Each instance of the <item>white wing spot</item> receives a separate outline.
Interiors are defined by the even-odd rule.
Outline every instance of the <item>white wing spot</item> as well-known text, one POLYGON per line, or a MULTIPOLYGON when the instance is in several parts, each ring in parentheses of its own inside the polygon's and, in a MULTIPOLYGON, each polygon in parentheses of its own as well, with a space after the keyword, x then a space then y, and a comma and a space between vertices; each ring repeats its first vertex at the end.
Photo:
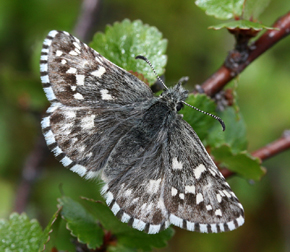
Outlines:
POLYGON ((79 54, 75 51, 73 50, 69 52, 70 55, 77 56, 79 54))
POLYGON ((195 186, 193 185, 191 186, 185 186, 185 193, 190 193, 195 194, 195 186))
POLYGON ((179 227, 182 227, 183 225, 183 219, 182 219, 178 217, 173 214, 170 214, 170 222, 175 225, 179 227))
POLYGON ((81 54, 80 50, 77 48, 75 48, 76 53, 79 55, 81 54))
POLYGON ((141 220, 137 219, 134 218, 134 220, 132 226, 133 227, 141 231, 144 230, 144 229, 146 225, 146 223, 141 220))
POLYGON ((161 227, 161 224, 157 225, 150 225, 149 228, 148 234, 155 234, 159 232, 161 227))
POLYGON ((234 230, 236 228, 234 222, 232 221, 228 222, 227 223, 229 230, 234 230))
POLYGON ((77 71, 77 69, 72 67, 70 67, 66 72, 66 73, 75 74, 77 71))
POLYGON ((174 169, 179 170, 183 168, 183 163, 178 161, 177 158, 178 157, 174 157, 172 160, 172 169, 174 169))
POLYGON ((76 116, 76 112, 74 111, 68 110, 63 113, 65 117, 71 118, 75 118, 76 116))
POLYGON ((56 52, 56 56, 58 57, 62 55, 64 53, 62 51, 58 50, 56 52))
POLYGON ((194 169, 194 174, 196 179, 199 179, 201 175, 205 170, 206 172, 206 169, 204 165, 202 164, 199 165, 199 166, 194 169))
POLYGON ((50 126, 50 117, 49 116, 44 118, 43 118, 41 122, 41 125, 43 129, 44 129, 50 126))
POLYGON ((221 232, 224 232, 225 231, 224 224, 222 223, 220 223, 216 225, 219 225, 221 232))
POLYGON ((223 189, 223 193, 229 198, 231 198, 231 195, 228 191, 224 190, 223 189))
POLYGON ((221 203, 222 199, 221 195, 218 193, 216 196, 219 203, 221 203))
POLYGON ((172 187, 171 190, 171 194, 172 196, 176 196, 178 191, 177 190, 176 188, 172 187))
POLYGON ((57 156, 63 153, 61 149, 57 146, 53 149, 52 148, 52 152, 57 156))
POLYGON ((100 67, 96 70, 90 73, 90 74, 95 76, 99 78, 103 77, 102 76, 106 71, 106 69, 102 66, 98 66, 100 67))
POLYGON ((199 228, 201 233, 207 233, 208 231, 207 224, 199 224, 199 228))
POLYGON ((50 39, 45 39, 43 43, 44 44, 50 46, 52 42, 52 40, 50 39))
POLYGON ((198 193, 196 197, 196 204, 198 204, 204 200, 203 197, 204 196, 200 193, 198 193))
POLYGON ((211 229, 213 233, 217 233, 218 232, 217 229, 217 224, 211 224, 211 229))
POLYGON ((43 72, 47 72, 48 71, 48 67, 47 63, 42 63, 44 64, 40 64, 40 71, 43 72))
POLYGON ((148 192, 153 193, 157 193, 158 190, 161 182, 161 178, 157 179, 159 180, 149 180, 149 183, 147 187, 148 192))
POLYGON ((82 129, 87 130, 92 129, 94 127, 94 123, 95 115, 92 115, 84 117, 81 121, 81 125, 82 129))
POLYGON ((63 65, 67 63, 68 62, 64 59, 62 59, 61 64, 63 64, 63 65))
POLYGON ((57 99, 56 98, 56 97, 52 89, 52 87, 45 87, 47 88, 43 88, 47 97, 47 98, 49 101, 57 99))
POLYGON ((48 75, 44 75, 46 76, 41 76, 41 79, 42 83, 49 83, 49 79, 48 75))
POLYGON ((132 193, 132 189, 129 189, 124 191, 124 196, 128 198, 131 194, 132 193))
POLYGON ((101 64, 102 64, 102 62, 100 58, 99 57, 95 57, 95 60, 101 64))
POLYGON ((120 209, 119 205, 115 202, 112 207, 111 209, 115 216, 120 210, 120 209))
POLYGON ((211 205, 207 205, 206 208, 208 211, 212 210, 212 206, 211 205))
POLYGON ((185 195, 182 193, 180 193, 179 196, 180 199, 184 200, 185 195))
POLYGON ((48 55, 41 55, 41 60, 46 61, 48 60, 48 55))
POLYGON ((49 131, 44 135, 45 137, 45 139, 48 145, 55 143, 55 140, 54 135, 51 130, 49 131))
POLYGON ((68 166, 69 165, 73 162, 69 157, 65 156, 64 158, 59 161, 65 166, 68 166))
POLYGON ((74 98, 79 100, 83 100, 84 98, 80 93, 76 93, 75 95, 74 93, 74 98))
POLYGON ((107 89, 103 89, 101 90, 100 91, 101 95, 103 100, 111 100, 114 98, 109 94, 107 89))
POLYGON ((84 85, 85 75, 76 75, 76 84, 79 85, 84 85))
POLYGON ((194 223, 187 221, 186 220, 186 225, 188 230, 193 231, 195 230, 195 223, 194 223))
POLYGON ((126 223, 130 220, 131 216, 125 213, 123 213, 121 220, 122 222, 126 223))
POLYGON ((241 215, 240 217, 236 219, 239 226, 243 225, 244 221, 244 219, 241 215))
POLYGON ((215 215, 218 216, 222 216, 222 213, 220 209, 218 209, 215 211, 215 215))
POLYGON ((76 90, 76 86, 70 86, 71 90, 74 91, 76 90))
POLYGON ((76 42, 73 42, 74 46, 78 49, 80 50, 81 49, 80 45, 76 42))

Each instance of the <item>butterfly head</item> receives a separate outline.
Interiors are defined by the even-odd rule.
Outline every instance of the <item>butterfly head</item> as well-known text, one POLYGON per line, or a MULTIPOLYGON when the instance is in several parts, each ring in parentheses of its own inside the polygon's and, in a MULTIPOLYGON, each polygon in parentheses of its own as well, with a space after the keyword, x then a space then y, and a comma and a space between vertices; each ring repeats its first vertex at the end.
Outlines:
POLYGON ((162 93, 159 97, 161 101, 165 102, 168 107, 175 111, 179 111, 183 106, 183 102, 188 96, 188 91, 183 88, 181 84, 182 83, 179 83, 173 87, 166 90, 162 93))

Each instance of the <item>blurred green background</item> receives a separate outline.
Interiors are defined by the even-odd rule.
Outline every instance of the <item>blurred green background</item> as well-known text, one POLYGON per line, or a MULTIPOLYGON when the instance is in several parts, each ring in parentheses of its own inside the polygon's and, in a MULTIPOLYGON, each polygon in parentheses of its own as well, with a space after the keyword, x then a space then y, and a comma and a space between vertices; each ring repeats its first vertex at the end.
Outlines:
MULTIPOLYGON (((37 152, 36 142, 41 144, 40 125, 41 115, 48 106, 39 78, 39 59, 42 41, 50 30, 55 29, 73 32, 79 16, 82 2, 77 0, 0 0, 0 218, 7 218, 16 206, 16 195, 22 195, 18 190, 24 175, 28 181, 32 179, 33 185, 25 210, 30 217, 38 219, 44 226, 56 210, 56 200, 60 195, 60 183, 65 194, 76 198, 80 195, 94 198, 98 194, 96 182, 86 181, 64 168, 56 161, 51 153, 47 154, 40 171, 29 171, 29 166, 23 176, 23 167, 34 162, 29 156, 34 149, 33 157, 44 154, 37 152)), ((148 0, 144 1, 124 0, 108 0, 101 3, 94 31, 104 31, 105 25, 128 18, 132 20, 139 19, 152 26, 156 26, 168 40, 168 63, 165 75, 167 85, 173 85, 181 76, 190 76, 188 89, 192 89, 195 84, 200 84, 214 72, 223 62, 229 50, 233 48, 234 42, 233 37, 225 30, 218 31, 208 30, 207 27, 222 22, 210 17, 194 5, 194 0, 148 0)), ((233 190, 239 198, 245 209, 246 215, 246 224, 233 232, 217 234, 202 234, 190 232, 176 228, 176 234, 167 247, 159 251, 290 251, 290 154, 289 150, 263 163, 268 171, 266 175, 261 181, 254 184, 237 177, 228 180, 233 190)), ((248 128, 249 151, 253 151, 280 137, 282 132, 290 126, 290 38, 286 37, 248 67, 238 78, 238 102, 248 128)), ((277 0, 272 2, 260 18, 263 24, 270 26, 277 18, 290 10, 290 2, 286 0, 277 0)))

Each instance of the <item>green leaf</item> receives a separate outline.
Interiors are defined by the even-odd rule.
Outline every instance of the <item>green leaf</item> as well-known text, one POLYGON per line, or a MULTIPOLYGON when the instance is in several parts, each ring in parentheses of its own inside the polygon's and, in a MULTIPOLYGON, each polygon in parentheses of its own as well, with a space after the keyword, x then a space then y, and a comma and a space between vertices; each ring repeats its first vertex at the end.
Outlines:
POLYGON ((233 18, 239 16, 241 16, 242 13, 244 0, 196 0, 195 2, 198 7, 205 11, 207 15, 214 16, 219 19, 228 19, 233 18))
MULTIPOLYGON (((185 105, 181 111, 180 109, 180 113, 184 115, 183 119, 189 123, 197 134, 198 134, 199 138, 202 140, 206 137, 210 128, 215 124, 220 127, 219 128, 221 132, 221 127, 219 123, 214 119, 213 118, 191 108, 185 105)), ((197 95, 190 94, 187 99, 186 102, 193 106, 197 107, 197 108, 206 112, 214 114, 216 105, 215 105, 214 101, 210 99, 207 95, 203 94, 195 94, 197 95)))
POLYGON ((30 220, 25 213, 20 215, 16 213, 12 213, 10 216, 8 221, 4 220, 0 220, 0 251, 18 252, 20 251, 27 252, 31 252, 42 251, 44 245, 43 240, 43 232, 41 227, 39 223, 35 220, 30 220))
POLYGON ((252 156, 248 153, 245 151, 234 154, 231 149, 228 145, 225 144, 221 146, 216 148, 212 148, 211 150, 211 154, 215 157, 215 161, 221 162, 220 166, 223 166, 228 169, 234 172, 247 179, 258 180, 262 179, 261 178, 265 173, 265 169, 260 166, 260 161, 259 159, 252 156))
POLYGON ((210 26, 209 29, 213 29, 218 30, 223 28, 232 29, 237 29, 235 28, 243 29, 247 30, 250 29, 258 31, 265 29, 270 30, 276 29, 278 28, 269 27, 259 23, 253 22, 246 20, 236 20, 238 21, 233 21, 220 24, 214 26, 210 26))
POLYGON ((165 53, 167 45, 167 40, 162 38, 162 33, 155 27, 144 24, 139 20, 134 21, 132 22, 126 19, 120 23, 116 21, 113 26, 106 26, 105 34, 100 32, 96 33, 90 46, 96 50, 102 55, 117 65, 128 71, 130 70, 135 72, 142 73, 148 80, 150 84, 155 82, 156 78, 149 65, 144 61, 134 59, 138 55, 143 55, 149 59, 154 67, 158 75, 162 75, 164 73, 167 60, 165 53))
POLYGON ((42 238, 40 244, 43 244, 43 249, 40 248, 41 251, 45 251, 47 248, 48 247, 50 248, 54 246, 55 244, 57 233, 61 219, 62 218, 58 218, 61 210, 61 208, 59 208, 55 214, 53 216, 47 226, 43 232, 42 238), (47 243, 50 241, 51 246, 47 246, 47 243), (50 234, 54 231, 55 231, 53 235, 50 234))
POLYGON ((65 219, 67 223, 67 227, 71 232, 73 236, 77 237, 78 241, 82 243, 87 244, 88 248, 93 249, 100 247, 103 243, 103 238, 104 234, 102 229, 99 225, 97 220, 79 203, 75 201, 68 197, 64 196, 64 197, 57 199, 62 207, 61 215, 65 219))
POLYGON ((115 245, 117 246, 109 246, 108 251, 109 252, 137 252, 138 250, 133 248, 129 248, 119 244, 115 245))
POLYGON ((207 139, 207 144, 213 147, 218 147, 224 144, 226 144, 231 147, 233 153, 237 153, 246 149, 247 148, 246 131, 246 126, 242 116, 239 112, 238 114, 233 107, 228 107, 222 112, 221 117, 226 125, 226 129, 223 133, 217 125, 215 125, 211 129, 207 139))
POLYGON ((244 11, 243 16, 243 18, 247 20, 251 19, 256 20, 259 16, 265 9, 269 4, 271 0, 247 0, 245 3, 244 11))
POLYGON ((92 200, 87 202, 90 206, 92 208, 92 212, 101 223, 104 228, 109 231, 117 237, 118 246, 123 246, 130 249, 134 248, 140 250, 149 251, 155 248, 161 248, 166 246, 169 239, 171 239, 174 233, 174 231, 171 227, 157 234, 147 234, 143 232, 137 230, 130 227, 126 224, 121 222, 111 211, 105 204, 98 202, 93 202, 92 200))

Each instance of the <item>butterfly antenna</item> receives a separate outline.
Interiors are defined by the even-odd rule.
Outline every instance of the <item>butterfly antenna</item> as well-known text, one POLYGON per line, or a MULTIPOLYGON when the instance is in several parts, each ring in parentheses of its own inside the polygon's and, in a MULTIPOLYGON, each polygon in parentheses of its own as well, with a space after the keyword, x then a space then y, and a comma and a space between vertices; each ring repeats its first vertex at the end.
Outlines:
POLYGON ((221 118, 215 115, 213 115, 207 112, 201 110, 183 101, 182 102, 183 104, 188 106, 200 112, 212 117, 217 120, 218 120, 221 125, 223 129, 224 132, 225 130, 225 124, 221 118))
POLYGON ((143 60, 150 66, 158 80, 161 82, 164 87, 165 90, 168 90, 167 86, 165 84, 156 72, 150 61, 145 57, 141 55, 139 55, 134 58, 136 59, 141 59, 143 60))

